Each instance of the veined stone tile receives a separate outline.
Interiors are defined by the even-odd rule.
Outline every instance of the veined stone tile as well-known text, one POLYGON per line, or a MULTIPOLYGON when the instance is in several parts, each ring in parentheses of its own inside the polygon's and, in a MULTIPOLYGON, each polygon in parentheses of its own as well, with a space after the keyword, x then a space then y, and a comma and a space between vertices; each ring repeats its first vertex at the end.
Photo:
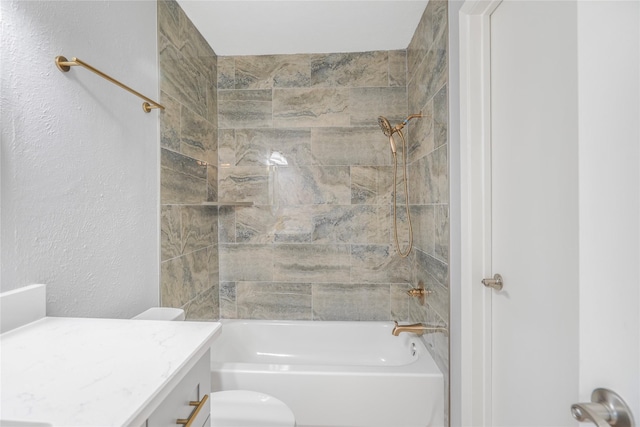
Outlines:
POLYGON ((185 255, 166 261, 161 264, 161 300, 163 306, 174 307, 181 307, 192 299, 199 293, 208 288, 208 280, 207 249, 189 253, 185 255))
POLYGON ((182 239, 181 222, 180 207, 173 205, 163 205, 161 208, 161 259, 164 261, 178 256, 182 254, 182 239))
POLYGON ((269 167, 239 166, 238 167, 220 168, 218 172, 219 177, 218 186, 218 197, 220 202, 253 202, 256 204, 269 204, 269 167))
POLYGON ((312 300, 311 285, 299 283, 257 282, 237 282, 236 287, 236 296, 238 315, 242 319, 312 320, 311 312, 312 300))
POLYGON ((218 290, 217 288, 211 288, 199 294, 185 305, 185 312, 186 320, 217 320, 219 317, 218 290))
POLYGON ((207 247, 209 281, 209 286, 218 289, 219 285, 219 247, 217 241, 212 246, 207 247))
POLYGON ((320 167, 316 166, 304 166, 302 167, 283 167, 277 168, 276 190, 279 204, 284 205, 325 204, 350 204, 349 168, 345 166, 320 167))
POLYGON ((434 139, 435 147, 440 147, 448 142, 448 104, 447 85, 444 85, 435 96, 433 101, 434 105, 434 139))
POLYGON ((391 319, 396 320, 399 322, 409 322, 409 301, 410 297, 406 294, 412 287, 409 283, 403 284, 394 284, 390 285, 390 301, 391 319))
MULTIPOLYGON (((405 87, 368 87, 366 88, 355 88, 350 90, 350 122, 351 126, 377 126, 377 117, 384 116, 390 121, 392 126, 406 118, 407 114, 407 91, 405 87)), ((383 135, 381 131, 379 135, 383 135)))
POLYGON ((184 42, 183 37, 186 16, 178 4, 175 0, 159 0, 157 3, 157 14, 159 34, 167 38, 172 44, 178 48, 181 48, 184 42))
POLYGON ((313 227, 312 213, 315 209, 315 206, 306 205, 308 206, 284 206, 277 210, 276 215, 276 222, 274 228, 274 234, 275 242, 282 243, 302 243, 312 241, 313 227))
POLYGON ((237 165, 236 160, 236 152, 235 129, 218 129, 218 147, 219 165, 222 167, 228 167, 237 165))
POLYGON ((271 90, 218 90, 218 106, 219 128, 249 128, 272 127, 272 109, 271 90))
MULTIPOLYGON (((422 335, 427 349, 446 379, 448 377, 448 349, 449 347, 448 338, 444 333, 439 332, 422 335)), ((421 314, 413 311, 409 314, 412 316, 411 322, 420 322, 426 325, 431 326, 448 328, 446 322, 442 319, 432 310, 420 306, 416 309, 421 310, 421 314), (413 320, 418 318, 422 320, 413 320)))
POLYGON ((218 97, 219 101, 224 102, 234 101, 251 102, 268 102, 272 101, 272 90, 218 90, 218 97))
POLYGON ((365 86, 376 87, 388 85, 388 56, 387 51, 373 51, 369 52, 345 53, 316 54, 311 56, 311 85, 317 87, 361 87, 365 86))
POLYGON ((414 247, 419 250, 431 255, 434 255, 435 236, 435 210, 433 205, 413 205, 410 209, 412 219, 414 242, 414 247))
POLYGON ((235 89, 235 57, 226 57, 218 56, 217 70, 218 72, 218 83, 217 85, 219 90, 230 89, 235 89))
POLYGON ((311 73, 309 56, 305 54, 299 54, 295 55, 273 55, 251 56, 239 56, 235 58, 235 89, 270 89, 276 87, 308 87, 310 83, 310 77, 311 73))
POLYGON ((206 200, 207 196, 207 183, 206 179, 198 178, 194 176, 178 172, 162 166, 161 171, 161 204, 168 204, 199 203, 206 200))
POLYGON ((219 247, 220 252, 219 256, 220 262, 220 281, 272 281, 274 278, 273 269, 274 249, 269 245, 239 244, 221 244, 219 247))
POLYGON ((408 87, 408 95, 409 105, 413 108, 420 108, 427 103, 446 82, 448 77, 447 47, 446 42, 446 37, 440 37, 440 39, 436 40, 428 51, 424 59, 415 70, 413 76, 409 82, 408 87))
POLYGON ((207 167, 207 202, 218 202, 218 167, 210 164, 207 167))
POLYGON ((425 9, 425 10, 411 40, 407 49, 407 58, 408 76, 409 80, 414 79, 415 71, 426 55, 433 42, 433 38, 432 21, 429 16, 431 11, 425 9))
POLYGON ((346 126, 350 125, 349 108, 349 93, 348 89, 320 88, 306 89, 273 89, 273 123, 275 127, 309 127, 346 126))
POLYGON ((200 116, 183 106, 181 112, 181 153, 193 158, 201 160, 213 165, 217 165, 217 131, 212 124, 200 116))
POLYGON ((199 203, 205 200, 207 196, 206 165, 202 162, 165 149, 161 149, 161 204, 191 203, 199 203))
POLYGON ((208 249, 204 248, 190 253, 183 256, 187 261, 188 272, 189 271, 187 284, 190 290, 190 300, 198 294, 210 288, 209 281, 209 264, 208 249))
POLYGON ((416 270, 419 271, 427 272, 441 285, 447 289, 449 286, 449 269, 447 264, 419 250, 416 253, 416 270))
POLYGON ((390 284, 359 284, 313 283, 313 319, 329 321, 333 320, 350 321, 385 321, 390 320, 390 284))
POLYGON ((218 220, 217 207, 209 206, 181 206, 182 242, 183 252, 186 253, 205 248, 216 243, 218 232, 218 220))
POLYGON ((272 126, 272 119, 271 115, 272 107, 272 102, 252 101, 221 101, 219 104, 219 120, 220 126, 227 128, 268 127, 272 126))
POLYGON ((449 290, 437 282, 429 272, 422 272, 425 285, 425 288, 431 292, 426 299, 426 304, 428 305, 428 309, 435 310, 442 319, 447 319, 449 314, 449 290))
POLYGON ((313 228, 313 243, 365 243, 388 244, 388 230, 385 226, 388 222, 388 210, 387 206, 365 205, 350 205, 344 206, 324 205, 316 208, 312 214, 313 228))
MULTIPOLYGON (((218 91, 215 80, 215 73, 212 81, 207 81, 207 86, 206 90, 207 94, 207 116, 205 117, 209 122, 213 124, 216 129, 218 129, 218 106, 217 91, 218 91)), ((216 69, 217 67, 217 57, 216 59, 216 69)))
POLYGON ((448 2, 445 0, 436 0, 431 2, 427 7, 427 15, 429 19, 430 26, 433 33, 432 40, 437 40, 441 37, 448 37, 448 2))
POLYGON ((295 206, 283 207, 273 212, 272 206, 254 206, 252 207, 236 207, 236 242, 241 243, 263 243, 286 242, 310 242, 312 231, 311 206, 295 206))
POLYGON ((206 75, 207 79, 216 79, 215 67, 215 63, 207 62, 212 58, 218 57, 197 28, 193 24, 187 16, 187 20, 183 37, 185 41, 184 45, 181 47, 181 51, 185 57, 192 61, 196 64, 200 61, 198 68, 202 70, 206 75))
POLYGON ((392 199, 393 177, 393 166, 352 166, 350 170, 351 172, 351 204, 361 204, 390 205, 392 199))
POLYGON ((253 206, 251 207, 236 207, 236 233, 235 240, 239 243, 273 243, 275 239, 274 235, 276 218, 272 213, 269 206, 253 206))
POLYGON ((350 269, 349 264, 349 245, 286 244, 274 245, 274 280, 286 282, 348 282, 350 269))
POLYGON ((311 131, 307 129, 237 129, 235 133, 235 160, 237 166, 252 166, 263 165, 267 166, 308 165, 314 163, 311 151, 311 131))
POLYGON ((409 185, 410 189, 409 196, 409 202, 413 205, 424 205, 432 203, 431 190, 428 186, 427 179, 432 162, 433 153, 428 155, 417 160, 409 165, 408 173, 409 185))
POLYGON ((388 138, 387 139, 376 124, 374 127, 344 128, 312 128, 311 133, 311 149, 314 157, 321 165, 389 165, 391 160, 388 138))
POLYGON ((355 283, 405 283, 410 281, 411 271, 411 265, 409 260, 401 258, 395 253, 395 249, 389 245, 357 245, 353 244, 351 248, 351 265, 352 273, 351 280, 355 283))
POLYGON ((434 141, 434 124, 433 99, 424 105, 421 112, 424 117, 413 119, 408 125, 408 151, 409 157, 408 159, 410 163, 414 162, 432 152, 435 148, 434 141))
POLYGON ((439 147, 434 151, 432 156, 426 157, 432 161, 429 166, 428 185, 432 192, 432 199, 433 203, 441 203, 445 204, 449 203, 449 191, 448 168, 448 144, 439 147))
POLYGON ((434 253, 436 258, 448 263, 449 259, 450 240, 449 221, 449 205, 437 205, 435 208, 435 246, 434 253))
POLYGON ((169 150, 161 149, 161 166, 164 168, 200 179, 206 179, 207 174, 206 167, 206 163, 178 153, 169 150))
POLYGON ((164 110, 160 110, 160 121, 161 147, 178 152, 180 151, 180 117, 181 105, 173 98, 164 92, 161 91, 160 102, 165 108, 164 110))
POLYGON ((406 87, 407 79, 407 54, 406 50, 394 50, 388 52, 389 60, 389 86, 393 87, 395 86, 402 87, 406 87))
POLYGON ((185 59, 181 52, 174 46, 162 35, 159 38, 160 85, 160 89, 202 116, 206 116, 206 90, 202 87, 203 81, 199 79, 199 73, 189 61, 185 59))
POLYGON ((215 77, 216 59, 215 55, 198 57, 192 50, 197 50, 189 42, 180 50, 183 56, 183 60, 186 62, 190 69, 195 70, 196 74, 195 79, 198 85, 188 90, 195 93, 185 93, 194 100, 197 100, 198 104, 197 108, 191 105, 189 107, 208 120, 212 120, 212 115, 209 114, 209 109, 210 103, 208 97, 211 93, 210 88, 212 88, 215 77))
POLYGON ((234 319, 238 318, 237 312, 236 297, 236 282, 220 282, 220 318, 225 319, 234 319))
MULTIPOLYGON (((404 253, 408 250, 410 237, 409 230, 409 224, 404 201, 397 203, 396 213, 395 211, 396 218, 398 242, 400 246, 400 250, 404 253)), ((389 237, 389 244, 394 246, 394 253, 397 253, 397 249, 395 245, 395 235, 396 231, 394 223, 394 218, 393 205, 389 209, 389 219, 388 223, 389 237)), ((414 239, 417 237, 414 228, 414 239)), ((412 225, 416 219, 412 217, 412 225)))
POLYGON ((410 204, 417 204, 448 203, 449 199, 447 150, 448 145, 444 145, 434 151, 411 165, 409 174, 410 194, 410 204))
POLYGON ((188 287, 184 285, 185 279, 185 261, 184 257, 177 257, 161 263, 160 287, 161 307, 173 307, 177 308, 182 306, 191 299, 189 293, 188 287))
POLYGON ((235 243, 236 228, 235 223, 235 207, 229 206, 223 206, 219 208, 219 243, 235 243))

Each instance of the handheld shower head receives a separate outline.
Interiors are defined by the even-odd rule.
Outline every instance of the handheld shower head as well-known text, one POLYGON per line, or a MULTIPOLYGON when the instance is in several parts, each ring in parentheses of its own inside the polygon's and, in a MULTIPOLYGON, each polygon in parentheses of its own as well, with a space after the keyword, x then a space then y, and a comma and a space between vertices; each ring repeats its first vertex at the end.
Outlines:
POLYGON ((384 135, 389 137, 392 135, 393 131, 389 121, 385 117, 381 116, 379 116, 377 120, 378 120, 378 123, 382 130, 384 134, 384 135))
POLYGON ((382 116, 378 116, 378 123, 382 130, 385 136, 389 137, 389 141, 391 150, 394 156, 395 156, 397 150, 393 135, 395 131, 391 126, 389 120, 382 116))

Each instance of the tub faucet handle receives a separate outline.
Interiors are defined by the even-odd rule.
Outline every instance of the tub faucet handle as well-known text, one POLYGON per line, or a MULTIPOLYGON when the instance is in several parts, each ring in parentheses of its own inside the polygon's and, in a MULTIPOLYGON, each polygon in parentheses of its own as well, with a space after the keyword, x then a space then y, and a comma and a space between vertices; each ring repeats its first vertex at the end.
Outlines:
POLYGON ((411 289, 406 292, 409 296, 416 298, 418 298, 420 304, 424 306, 425 302, 426 296, 430 295, 433 292, 430 290, 426 290, 424 286, 424 282, 423 281, 419 281, 417 287, 411 289))

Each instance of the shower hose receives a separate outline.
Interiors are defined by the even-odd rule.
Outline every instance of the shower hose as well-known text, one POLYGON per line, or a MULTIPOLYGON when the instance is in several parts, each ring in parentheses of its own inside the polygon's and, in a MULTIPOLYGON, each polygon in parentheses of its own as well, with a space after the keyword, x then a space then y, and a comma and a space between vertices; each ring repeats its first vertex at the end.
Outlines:
MULTIPOLYGON (((404 183, 405 205, 406 212, 409 228, 409 242, 405 253, 403 252, 399 244, 398 237, 397 214, 397 167, 398 169, 397 153, 393 152, 394 162, 394 173, 392 197, 393 208, 394 236, 396 249, 400 257, 406 257, 411 253, 413 242, 413 234, 411 218, 409 206, 409 201, 407 175, 407 146, 405 138, 402 131, 398 130, 398 134, 400 135, 402 142, 403 178, 404 183)), ((389 138, 393 138, 392 134, 389 138)))

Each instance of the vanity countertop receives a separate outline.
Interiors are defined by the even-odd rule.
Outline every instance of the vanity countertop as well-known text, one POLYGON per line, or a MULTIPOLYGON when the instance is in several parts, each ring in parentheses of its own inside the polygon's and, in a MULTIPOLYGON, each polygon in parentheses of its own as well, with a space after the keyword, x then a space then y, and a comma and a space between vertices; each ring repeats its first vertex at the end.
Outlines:
POLYGON ((3 420, 42 422, 58 426, 72 426, 93 427, 132 425, 136 427, 142 425, 164 396, 207 351, 220 331, 220 323, 208 322, 158 321, 110 319, 46 317, 0 335, 0 388, 1 392, 0 415, 3 420))

